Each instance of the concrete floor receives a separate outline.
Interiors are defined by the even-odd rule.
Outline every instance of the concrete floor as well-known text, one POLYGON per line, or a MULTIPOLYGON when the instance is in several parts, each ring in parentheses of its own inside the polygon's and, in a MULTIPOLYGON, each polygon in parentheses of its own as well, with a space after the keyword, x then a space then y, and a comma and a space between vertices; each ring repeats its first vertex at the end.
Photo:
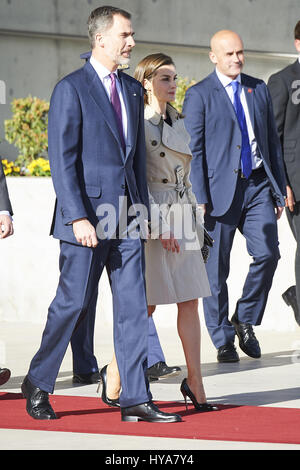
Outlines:
MULTIPOLYGON (((204 326, 202 330, 202 367, 205 387, 208 401, 223 404, 300 408, 300 329, 296 326, 294 330, 286 332, 266 331, 257 327, 255 331, 260 342, 263 355, 261 359, 250 359, 239 350, 241 362, 233 364, 217 364, 216 353, 204 326)), ((300 445, 252 443, 183 439, 175 439, 52 432, 38 431, 0 429, 0 450, 30 450, 34 449, 49 450, 142 450, 146 449, 175 450, 186 449, 195 450, 266 449, 295 449, 300 450, 300 445)), ((11 380, 1 387, 1 392, 20 392, 20 386, 28 368, 31 359, 39 345, 44 325, 30 323, 0 322, 0 363, 10 368, 12 372, 11 380)), ((183 373, 176 377, 152 383, 151 390, 155 400, 183 400, 179 388, 186 371, 182 349, 173 320, 168 328, 157 325, 162 346, 169 365, 180 365, 183 373)), ((63 362, 56 385, 55 394, 67 395, 96 396, 96 385, 74 386, 72 382, 72 359, 70 350, 68 350, 63 362)), ((111 341, 112 329, 110 324, 102 325, 99 319, 96 324, 95 341, 95 350, 100 367, 109 362, 111 355, 111 341)))

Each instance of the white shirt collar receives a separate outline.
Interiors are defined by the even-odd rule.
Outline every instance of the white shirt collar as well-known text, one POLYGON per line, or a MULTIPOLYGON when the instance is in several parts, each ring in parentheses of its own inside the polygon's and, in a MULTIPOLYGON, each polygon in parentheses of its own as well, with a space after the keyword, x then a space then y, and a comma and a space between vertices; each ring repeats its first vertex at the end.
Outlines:
MULTIPOLYGON (((103 82, 104 78, 108 77, 111 73, 111 71, 109 70, 104 66, 97 60, 92 56, 90 58, 90 62, 93 67, 97 73, 102 82, 103 82)), ((112 73, 115 73, 118 78, 118 70, 117 70, 112 73)))
MULTIPOLYGON (((233 80, 229 77, 220 72, 216 66, 216 72, 217 76, 221 82, 222 84, 225 88, 229 85, 230 85, 233 80)), ((236 82, 237 80, 240 84, 241 82, 241 75, 239 74, 235 79, 236 82)))

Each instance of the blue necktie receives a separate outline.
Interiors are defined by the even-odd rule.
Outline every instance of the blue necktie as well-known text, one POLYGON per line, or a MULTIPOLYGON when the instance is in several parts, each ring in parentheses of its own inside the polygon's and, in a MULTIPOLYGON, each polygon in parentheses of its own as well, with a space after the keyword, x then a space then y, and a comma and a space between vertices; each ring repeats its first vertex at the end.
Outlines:
POLYGON ((242 136, 241 161, 242 171, 244 176, 248 179, 251 174, 252 170, 252 163, 251 150, 249 140, 249 138, 246 121, 243 107, 240 100, 239 91, 239 82, 235 81, 232 81, 231 84, 234 94, 234 106, 238 121, 242 136))

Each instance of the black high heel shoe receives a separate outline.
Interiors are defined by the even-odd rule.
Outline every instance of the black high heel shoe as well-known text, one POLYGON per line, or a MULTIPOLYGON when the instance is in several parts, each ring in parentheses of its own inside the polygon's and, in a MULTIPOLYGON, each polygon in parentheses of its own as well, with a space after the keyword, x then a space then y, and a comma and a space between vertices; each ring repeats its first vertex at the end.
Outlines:
POLYGON ((193 393, 190 389, 187 383, 187 379, 186 378, 182 381, 180 389, 185 401, 186 410, 188 410, 187 399, 187 395, 190 399, 195 409, 200 412, 205 412, 214 411, 218 410, 218 408, 206 402, 204 403, 198 403, 193 393))
POLYGON ((97 393, 99 392, 100 386, 102 382, 102 393, 101 397, 103 402, 109 406, 112 407, 120 407, 119 399, 110 399, 107 395, 106 391, 107 385, 107 365, 102 368, 100 372, 100 376, 101 380, 97 389, 97 393))

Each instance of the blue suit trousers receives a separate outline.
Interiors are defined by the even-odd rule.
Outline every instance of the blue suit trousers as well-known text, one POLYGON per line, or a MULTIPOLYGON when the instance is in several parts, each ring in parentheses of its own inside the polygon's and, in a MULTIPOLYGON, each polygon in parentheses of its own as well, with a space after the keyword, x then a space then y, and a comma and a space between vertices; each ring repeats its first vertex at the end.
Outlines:
POLYGON ((254 171, 248 180, 239 176, 233 201, 228 212, 220 217, 211 217, 208 213, 205 217, 205 225, 210 234, 215 241, 206 266, 212 293, 211 297, 203 298, 203 304, 206 323, 211 338, 216 348, 220 347, 234 340, 235 330, 228 318, 228 293, 227 282, 230 266, 230 254, 236 230, 238 229, 246 239, 247 250, 253 261, 250 265, 241 297, 237 302, 235 312, 240 322, 259 325, 262 320, 269 292, 280 255, 278 245, 277 221, 269 182, 263 168, 254 171))
POLYGON ((104 267, 106 266, 110 280, 113 298, 114 332, 114 339, 115 351, 121 378, 122 390, 120 397, 120 406, 127 407, 146 402, 151 400, 148 381, 146 377, 147 361, 148 328, 147 305, 145 291, 144 268, 144 254, 143 243, 141 239, 124 238, 100 241, 98 246, 94 249, 71 244, 66 242, 61 242, 60 261, 60 277, 56 295, 49 308, 47 321, 43 335, 40 348, 31 362, 28 374, 30 381, 36 386, 49 393, 53 393, 54 388, 59 369, 74 330, 80 319, 84 317, 90 308, 94 309, 97 298, 97 290, 100 277, 104 267))

